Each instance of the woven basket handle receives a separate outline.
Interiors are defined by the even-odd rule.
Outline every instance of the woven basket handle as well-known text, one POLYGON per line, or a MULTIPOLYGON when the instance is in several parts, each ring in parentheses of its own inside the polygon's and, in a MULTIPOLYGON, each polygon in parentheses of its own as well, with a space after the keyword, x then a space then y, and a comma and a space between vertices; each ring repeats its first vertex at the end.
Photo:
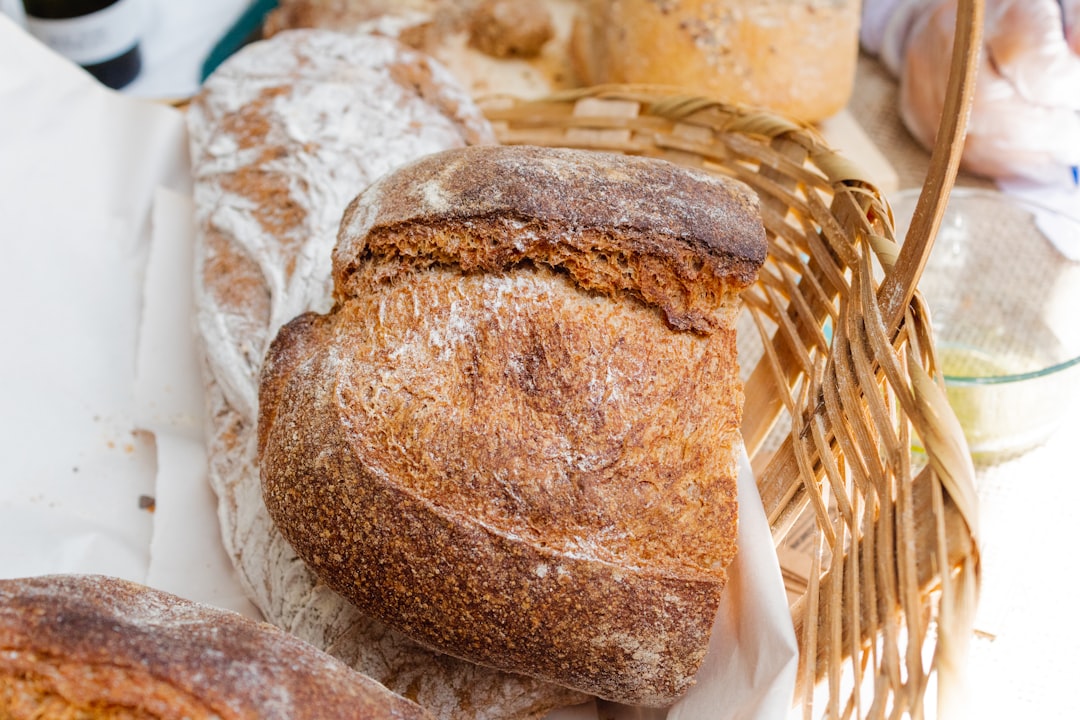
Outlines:
POLYGON ((982 40, 984 0, 958 0, 957 17, 946 98, 925 181, 908 230, 895 264, 888 273, 878 291, 878 301, 889 330, 893 334, 903 318, 926 264, 956 178, 968 122, 982 40))
MULTIPOLYGON (((945 102, 926 177, 906 236, 896 260, 878 290, 877 299, 888 334, 893 337, 904 318, 928 259, 957 175, 970 111, 982 42, 984 0, 958 0, 956 25, 945 102)), ((977 575, 973 568, 974 558, 968 555, 965 565, 966 571, 958 574, 953 587, 943 594, 940 612, 943 625, 939 632, 936 662, 939 676, 938 712, 941 717, 961 717, 965 706, 963 659, 967 636, 974 613, 977 575)), ((946 471, 940 476, 973 535, 977 524, 971 482, 956 484, 946 471)))

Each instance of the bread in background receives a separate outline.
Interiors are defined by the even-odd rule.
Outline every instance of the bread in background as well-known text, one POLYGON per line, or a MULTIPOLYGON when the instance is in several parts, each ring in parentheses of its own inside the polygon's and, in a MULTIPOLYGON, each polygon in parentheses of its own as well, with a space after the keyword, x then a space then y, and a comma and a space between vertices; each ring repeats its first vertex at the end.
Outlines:
POLYGON ((581 0, 583 8, 570 43, 577 73, 585 84, 628 83, 680 85, 693 94, 768 109, 809 123, 831 116, 845 106, 852 92, 858 52, 858 35, 861 5, 859 0, 581 0))
POLYGON ((524 98, 542 97, 562 89, 579 86, 580 82, 567 49, 575 17, 579 10, 579 0, 368 0, 282 0, 278 9, 269 15, 264 27, 267 37, 290 28, 319 28, 349 33, 356 31, 388 35, 435 58, 447 67, 475 98, 503 94, 524 98))

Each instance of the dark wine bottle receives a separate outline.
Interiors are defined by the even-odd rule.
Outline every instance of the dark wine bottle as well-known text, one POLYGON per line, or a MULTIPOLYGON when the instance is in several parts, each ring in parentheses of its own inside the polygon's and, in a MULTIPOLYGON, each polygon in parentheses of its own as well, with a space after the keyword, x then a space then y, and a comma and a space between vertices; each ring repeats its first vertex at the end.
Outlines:
POLYGON ((143 18, 143 0, 23 0, 27 27, 32 34, 55 51, 80 65, 105 85, 118 89, 130 84, 139 74, 142 62, 139 43, 143 18))

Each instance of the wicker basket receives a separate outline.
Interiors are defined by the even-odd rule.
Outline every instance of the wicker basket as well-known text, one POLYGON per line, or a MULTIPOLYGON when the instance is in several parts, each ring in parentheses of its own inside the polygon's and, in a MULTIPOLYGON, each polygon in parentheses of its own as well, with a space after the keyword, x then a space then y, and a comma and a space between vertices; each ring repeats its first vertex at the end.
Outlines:
POLYGON ((954 700, 977 597, 979 572, 973 467, 959 426, 946 401, 925 305, 915 289, 957 170, 981 30, 982 0, 960 1, 949 96, 919 208, 902 251, 894 239, 890 207, 871 181, 826 145, 812 128, 772 115, 654 87, 593 87, 538 101, 492 99, 483 106, 504 143, 575 147, 653 156, 739 178, 759 193, 771 252, 757 284, 745 293, 741 353, 747 398, 742 430, 777 546, 782 549, 797 523, 813 549, 808 570, 786 573, 800 652, 799 681, 793 707, 808 717, 921 717, 935 702, 938 716, 955 716, 954 700))

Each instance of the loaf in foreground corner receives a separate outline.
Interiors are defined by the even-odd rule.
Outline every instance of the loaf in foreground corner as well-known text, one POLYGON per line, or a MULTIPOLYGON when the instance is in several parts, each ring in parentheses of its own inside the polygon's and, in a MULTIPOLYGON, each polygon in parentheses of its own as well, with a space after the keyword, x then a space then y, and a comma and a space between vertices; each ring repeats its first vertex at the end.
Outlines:
POLYGON ((364 191, 345 212, 333 258, 334 306, 327 314, 304 313, 282 328, 269 350, 261 378, 258 443, 264 499, 273 520, 299 555, 324 582, 362 609, 426 646, 478 663, 551 681, 607 699, 641 705, 665 706, 688 690, 703 659, 736 547, 736 457, 743 400, 734 339, 740 292, 754 281, 767 253, 756 196, 740 182, 653 159, 567 149, 485 146, 439 152, 397 169, 364 191))
POLYGON ((139 718, 169 720, 435 720, 425 710, 307 643, 271 625, 132 582, 107 576, 70 574, 0 580, 0 718, 139 718))

